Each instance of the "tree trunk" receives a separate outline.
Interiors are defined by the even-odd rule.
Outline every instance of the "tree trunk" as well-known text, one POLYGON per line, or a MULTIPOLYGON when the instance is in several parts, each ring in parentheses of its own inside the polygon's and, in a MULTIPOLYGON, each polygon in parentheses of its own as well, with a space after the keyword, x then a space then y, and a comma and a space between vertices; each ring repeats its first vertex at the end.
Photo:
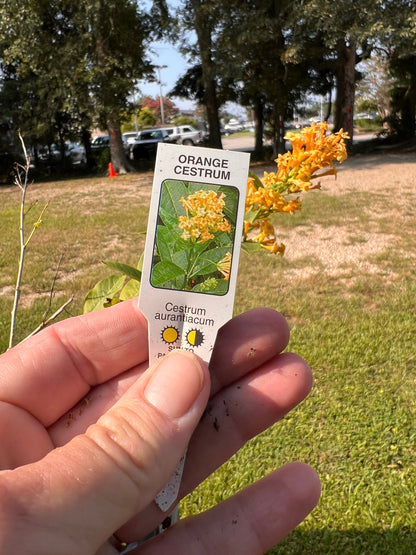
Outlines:
POLYGON ((335 113, 334 131, 339 131, 341 128, 349 134, 351 140, 350 144, 352 144, 353 136, 353 122, 354 110, 355 88, 355 75, 356 53, 355 43, 351 41, 348 43, 343 39, 339 41, 337 48, 338 54, 338 65, 336 83, 336 87, 337 91, 335 113))
POLYGON ((202 70, 202 77, 204 92, 204 103, 206 110, 209 129, 208 146, 215 148, 222 148, 217 96, 215 79, 216 75, 215 65, 211 57, 212 43, 211 31, 209 18, 204 14, 202 8, 203 0, 191 0, 195 30, 200 54, 202 70))
POLYGON ((264 122, 263 103, 261 99, 257 97, 256 102, 254 107, 255 129, 255 144, 254 155, 260 159, 263 155, 263 132, 264 122))
MULTIPOLYGON (((416 111, 416 75, 413 73, 411 73, 409 85, 404 95, 402 107, 402 131, 404 138, 409 139, 415 137, 416 129, 416 123, 415 119, 416 111)), ((410 67, 415 64, 409 64, 410 67)))
POLYGON ((332 112, 332 95, 331 90, 329 90, 328 99, 328 103, 326 113, 324 119, 325 122, 328 122, 332 112))
POLYGON ((118 116, 113 115, 108 117, 107 122, 107 126, 109 137, 111 162, 116 172, 120 174, 126 174, 132 168, 128 165, 122 140, 120 124, 118 116))
POLYGON ((82 144, 84 147, 86 155, 87 166, 89 170, 92 170, 93 166, 94 166, 91 145, 91 133, 88 128, 83 126, 81 130, 81 140, 82 144))
POLYGON ((284 116, 284 111, 276 104, 273 111, 273 158, 277 158, 278 154, 283 154, 286 150, 285 146, 285 142, 284 135, 285 137, 284 116))

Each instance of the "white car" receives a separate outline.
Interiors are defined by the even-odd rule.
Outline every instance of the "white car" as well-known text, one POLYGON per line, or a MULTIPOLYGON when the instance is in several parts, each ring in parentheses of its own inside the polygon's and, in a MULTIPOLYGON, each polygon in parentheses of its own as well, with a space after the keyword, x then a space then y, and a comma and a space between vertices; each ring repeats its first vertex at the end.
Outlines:
POLYGON ((83 165, 87 163, 85 148, 81 145, 77 143, 73 142, 66 142, 65 145, 65 154, 70 160, 72 165, 83 165))
POLYGON ((172 142, 176 142, 177 144, 190 145, 195 145, 201 143, 204 137, 204 133, 200 130, 196 130, 195 128, 190 125, 184 125, 182 126, 176 126, 161 128, 160 129, 167 132, 172 142))
POLYGON ((244 126, 242 123, 235 119, 231 119, 228 123, 224 125, 224 129, 226 133, 230 134, 238 131, 242 131, 244 130, 244 126))
POLYGON ((139 132, 126 132, 122 134, 123 142, 128 145, 132 144, 138 139, 139 133, 139 132))
MULTIPOLYGON (((87 161, 85 148, 79 143, 67 141, 64 145, 65 150, 64 155, 66 159, 70 161, 73 166, 86 164, 87 161)), ((50 147, 45 147, 47 146, 40 147, 38 151, 40 160, 50 163, 54 161, 61 161, 62 157, 61 147, 57 144, 55 144, 50 147)))

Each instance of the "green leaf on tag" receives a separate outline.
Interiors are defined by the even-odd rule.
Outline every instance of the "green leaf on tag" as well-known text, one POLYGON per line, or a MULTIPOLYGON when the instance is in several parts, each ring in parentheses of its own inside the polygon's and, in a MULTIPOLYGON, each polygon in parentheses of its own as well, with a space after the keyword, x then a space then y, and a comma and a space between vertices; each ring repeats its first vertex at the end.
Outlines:
POLYGON ((151 282, 153 286, 158 287, 162 286, 166 282, 176 279, 178 277, 185 275, 185 271, 181 268, 175 264, 167 260, 159 262, 153 267, 151 278, 151 282))

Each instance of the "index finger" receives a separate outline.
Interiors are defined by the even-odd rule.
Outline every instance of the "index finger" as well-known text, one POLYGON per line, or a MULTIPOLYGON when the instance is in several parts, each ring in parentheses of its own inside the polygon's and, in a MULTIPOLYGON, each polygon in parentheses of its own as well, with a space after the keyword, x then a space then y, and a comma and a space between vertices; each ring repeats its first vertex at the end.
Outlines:
POLYGON ((111 308, 72 318, 56 324, 18 345, 0 357, 0 401, 14 404, 28 411, 46 426, 52 423, 82 398, 92 386, 102 383, 148 359, 147 322, 138 307, 137 299, 117 304, 111 308))

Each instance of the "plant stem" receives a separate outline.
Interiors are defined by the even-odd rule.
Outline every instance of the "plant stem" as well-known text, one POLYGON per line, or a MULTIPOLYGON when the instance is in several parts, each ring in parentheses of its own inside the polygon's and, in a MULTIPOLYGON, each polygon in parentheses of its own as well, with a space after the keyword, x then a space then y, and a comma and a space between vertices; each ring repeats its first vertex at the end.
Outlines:
POLYGON ((11 315, 11 320, 9 340, 9 344, 8 349, 12 348, 14 344, 17 313, 21 290, 21 284, 24 264, 24 260, 27 243, 25 240, 24 226, 25 216, 25 202, 28 183, 28 176, 30 160, 22 137, 19 132, 19 137, 23 150, 25 161, 25 166, 17 165, 16 170, 15 184, 20 188, 22 192, 20 204, 20 219, 19 224, 20 250, 17 279, 16 281, 14 299, 11 315), (20 170, 23 170, 24 176, 23 182, 20 170))
POLYGON ((40 325, 27 336, 24 340, 24 341, 29 338, 36 334, 40 331, 46 327, 58 317, 72 302, 74 298, 72 295, 65 303, 58 308, 59 309, 47 319, 44 319, 40 325))

